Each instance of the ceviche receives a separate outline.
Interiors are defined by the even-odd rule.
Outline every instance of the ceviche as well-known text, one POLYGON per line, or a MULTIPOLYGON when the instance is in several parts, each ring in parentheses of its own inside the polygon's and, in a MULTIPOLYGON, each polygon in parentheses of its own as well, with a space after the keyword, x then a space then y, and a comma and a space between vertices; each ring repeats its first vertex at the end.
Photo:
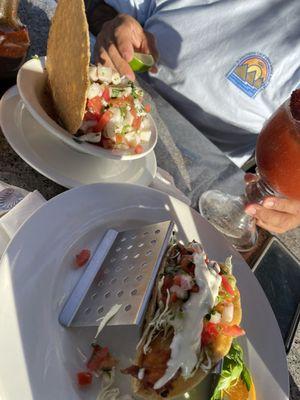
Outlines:
POLYGON ((83 121, 79 130, 76 135, 76 140, 82 142, 89 142, 107 149, 128 151, 128 153, 138 154, 143 153, 145 145, 150 141, 151 135, 151 130, 150 121, 148 115, 150 111, 150 104, 143 104, 143 90, 125 77, 121 77, 119 73, 110 68, 99 65, 97 66, 91 65, 89 70, 90 84, 87 95, 86 108, 83 121))

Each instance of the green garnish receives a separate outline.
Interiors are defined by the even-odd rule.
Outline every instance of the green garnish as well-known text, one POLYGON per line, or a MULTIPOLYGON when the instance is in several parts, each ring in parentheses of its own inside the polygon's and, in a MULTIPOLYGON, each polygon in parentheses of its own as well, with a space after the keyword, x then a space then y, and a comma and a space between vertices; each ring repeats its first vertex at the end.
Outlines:
POLYGON ((222 371, 220 375, 219 381, 210 400, 222 400, 222 392, 227 389, 231 386, 234 385, 239 378, 244 382, 249 392, 252 382, 250 373, 248 369, 245 365, 243 359, 243 351, 239 344, 234 341, 229 352, 225 358, 224 356, 224 361, 222 371))
POLYGON ((125 105, 124 107, 120 107, 121 118, 122 116, 123 120, 126 116, 127 109, 125 105))
POLYGON ((244 364, 243 370, 241 375, 241 379, 242 379, 246 386, 248 391, 250 391, 251 385, 252 384, 251 375, 249 370, 244 364))
POLYGON ((112 88, 111 95, 112 98, 117 98, 120 94, 120 93, 123 91, 115 88, 112 88))
POLYGON ((134 87, 132 87, 132 95, 134 99, 138 99, 138 96, 134 87))
POLYGON ((122 129, 120 134, 123 135, 126 133, 129 128, 131 128, 130 125, 126 124, 122 129))
POLYGON ((33 59, 39 60, 39 56, 38 55, 34 55, 30 58, 33 59))
POLYGON ((131 94, 134 99, 138 99, 139 98, 137 89, 132 81, 129 81, 129 85, 131 86, 132 92, 131 94))

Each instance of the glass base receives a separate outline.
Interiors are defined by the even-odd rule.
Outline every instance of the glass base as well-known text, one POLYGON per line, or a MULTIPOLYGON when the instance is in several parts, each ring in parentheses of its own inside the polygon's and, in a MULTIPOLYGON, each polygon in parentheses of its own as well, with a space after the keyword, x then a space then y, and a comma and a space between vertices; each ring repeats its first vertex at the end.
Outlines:
POLYGON ((257 232, 254 218, 246 214, 244 211, 246 200, 245 196, 232 196, 217 190, 209 190, 202 194, 199 201, 199 209, 202 216, 206 219, 219 231, 224 234, 234 247, 240 252, 245 252, 254 248, 257 240, 257 232))

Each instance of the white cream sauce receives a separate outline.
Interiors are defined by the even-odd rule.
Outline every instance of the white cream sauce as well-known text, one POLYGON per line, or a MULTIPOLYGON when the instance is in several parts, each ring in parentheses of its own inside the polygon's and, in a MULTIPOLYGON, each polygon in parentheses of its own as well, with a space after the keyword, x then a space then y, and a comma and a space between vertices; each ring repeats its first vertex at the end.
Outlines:
POLYGON ((175 333, 171 345, 171 356, 167 364, 167 368, 164 376, 157 381, 154 386, 155 390, 159 389, 164 386, 167 382, 173 378, 177 371, 181 368, 181 374, 186 380, 192 375, 193 371, 197 364, 201 348, 201 335, 203 328, 203 320, 205 315, 209 313, 215 304, 221 282, 221 276, 213 269, 209 268, 205 262, 205 252, 200 253, 202 254, 194 253, 195 273, 195 280, 200 289, 198 293, 191 293, 189 300, 183 305, 183 312, 184 318, 180 329, 175 329, 175 333))

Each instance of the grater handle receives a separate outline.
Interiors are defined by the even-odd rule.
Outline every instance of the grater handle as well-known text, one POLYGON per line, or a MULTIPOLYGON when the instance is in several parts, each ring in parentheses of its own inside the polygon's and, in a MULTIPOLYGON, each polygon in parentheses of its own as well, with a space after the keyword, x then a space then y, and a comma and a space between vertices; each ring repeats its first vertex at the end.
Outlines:
POLYGON ((100 269, 116 238, 118 234, 117 230, 109 229, 105 234, 88 264, 82 276, 79 280, 65 304, 59 316, 59 321, 62 326, 69 327, 71 324, 73 319, 77 312, 89 289, 95 277, 100 269))

